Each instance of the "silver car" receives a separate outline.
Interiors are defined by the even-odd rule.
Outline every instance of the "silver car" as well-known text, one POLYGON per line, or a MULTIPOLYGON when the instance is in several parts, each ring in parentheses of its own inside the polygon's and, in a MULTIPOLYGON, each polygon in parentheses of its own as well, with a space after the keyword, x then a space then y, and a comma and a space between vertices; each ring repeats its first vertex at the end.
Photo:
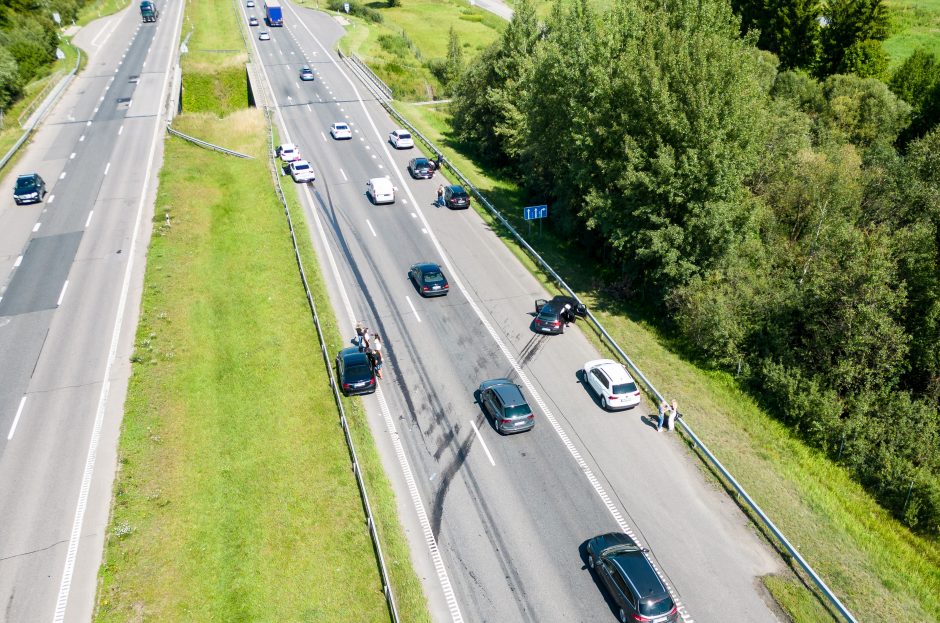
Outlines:
POLYGON ((499 433, 503 434, 527 431, 532 429, 534 425, 534 415, 523 395, 520 387, 508 379, 503 378, 484 381, 479 387, 479 400, 484 410, 493 420, 494 426, 499 433))

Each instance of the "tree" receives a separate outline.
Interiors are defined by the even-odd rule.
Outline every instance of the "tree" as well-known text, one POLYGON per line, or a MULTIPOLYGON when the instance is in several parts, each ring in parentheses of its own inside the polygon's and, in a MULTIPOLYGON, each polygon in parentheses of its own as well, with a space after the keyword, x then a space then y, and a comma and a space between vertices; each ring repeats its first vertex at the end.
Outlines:
POLYGON ((0 47, 0 109, 6 109, 21 93, 21 84, 19 68, 15 59, 11 53, 4 47, 0 47))
MULTIPOLYGON (((846 65, 846 54, 857 44, 867 41, 883 41, 890 33, 890 17, 887 9, 882 0, 829 0, 825 18, 826 23, 820 34, 820 56, 816 74, 823 77, 838 73, 847 73, 852 69, 846 65)), ((856 59, 867 55, 857 48, 849 59, 856 59)))
POLYGON ((821 6, 819 0, 734 0, 732 4, 736 13, 741 17, 742 35, 754 30, 759 31, 758 47, 777 54, 783 69, 812 68, 817 60, 819 45, 819 23, 818 18, 821 13, 821 6))
POLYGON ((912 122, 902 135, 902 142, 906 144, 912 139, 923 136, 940 121, 940 61, 931 53, 922 48, 914 51, 894 73, 889 84, 892 91, 912 107, 912 122))
POLYGON ((445 81, 448 86, 456 82, 463 70, 463 61, 462 50, 459 39, 455 30, 452 26, 449 31, 448 40, 448 49, 445 67, 445 81))
POLYGON ((886 80, 888 76, 888 58, 880 41, 868 39, 863 41, 858 41, 846 50, 842 65, 842 72, 856 75, 863 78, 877 78, 881 80, 886 80))

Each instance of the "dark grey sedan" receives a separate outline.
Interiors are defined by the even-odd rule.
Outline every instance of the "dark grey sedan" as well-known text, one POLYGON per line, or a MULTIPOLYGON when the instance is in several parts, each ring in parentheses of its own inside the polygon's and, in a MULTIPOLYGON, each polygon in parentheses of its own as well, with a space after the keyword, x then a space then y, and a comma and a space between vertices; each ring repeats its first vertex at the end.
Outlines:
POLYGON ((621 532, 614 532, 593 537, 587 544, 588 565, 594 572, 616 605, 618 619, 623 623, 630 621, 647 621, 659 623, 676 623, 679 619, 678 609, 667 588, 647 557, 648 550, 642 548, 629 536, 621 532))
POLYGON ((427 262, 423 262, 412 265, 409 272, 409 277, 417 288, 422 297, 439 296, 446 296, 449 290, 449 285, 438 264, 427 262))
POLYGON ((534 425, 534 415, 523 395, 520 387, 508 379, 503 378, 484 381, 479 387, 479 398, 484 410, 493 420, 495 428, 499 433, 503 434, 527 431, 532 429, 534 425))
POLYGON ((339 351, 336 360, 336 368, 341 390, 346 396, 373 393, 376 389, 376 378, 366 354, 362 352, 356 347, 349 347, 339 351))
POLYGON ((410 160, 407 168, 411 176, 416 179, 431 179, 434 174, 434 166, 431 161, 424 157, 418 157, 410 160))

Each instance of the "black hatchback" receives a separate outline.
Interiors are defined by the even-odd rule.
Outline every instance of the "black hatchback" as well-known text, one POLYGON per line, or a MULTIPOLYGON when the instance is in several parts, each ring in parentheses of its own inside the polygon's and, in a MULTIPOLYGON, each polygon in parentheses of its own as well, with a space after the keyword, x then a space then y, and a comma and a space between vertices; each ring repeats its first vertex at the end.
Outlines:
POLYGON ((408 170, 411 176, 416 179, 431 179, 434 174, 434 166, 431 161, 424 157, 418 157, 410 160, 408 166, 408 170))
POLYGON ((588 564, 603 585, 615 604, 619 620, 624 623, 631 621, 644 621, 658 623, 676 623, 679 619, 678 609, 669 591, 647 557, 648 550, 640 547, 626 534, 618 532, 600 535, 591 539, 587 545, 588 564))
POLYGON ((336 359, 336 368, 341 390, 346 396, 373 393, 376 389, 376 379, 367 355, 356 347, 350 347, 340 350, 336 359))
POLYGON ((572 297, 557 295, 550 300, 538 299, 535 303, 535 310, 536 314, 532 326, 537 333, 559 334, 564 333, 565 325, 578 317, 587 317, 587 307, 572 297))
POLYGON ((25 203, 34 203, 42 201, 43 197, 46 193, 45 181, 36 173, 18 175, 13 194, 16 205, 21 205, 25 203))
POLYGON ((447 207, 453 209, 466 209, 470 207, 470 197, 466 190, 460 185, 445 186, 444 193, 444 202, 447 207))

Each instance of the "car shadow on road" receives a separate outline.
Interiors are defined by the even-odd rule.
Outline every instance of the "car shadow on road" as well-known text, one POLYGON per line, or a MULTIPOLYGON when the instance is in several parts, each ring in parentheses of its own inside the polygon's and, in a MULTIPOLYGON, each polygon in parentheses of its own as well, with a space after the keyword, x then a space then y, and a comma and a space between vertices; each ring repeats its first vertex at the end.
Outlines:
POLYGON ((582 386, 584 390, 594 403, 596 407, 603 411, 599 398, 587 382, 583 369, 578 369, 575 373, 576 378, 578 383, 582 386))
MULTIPOLYGON (((494 419, 490 417, 486 408, 482 402, 481 392, 479 388, 474 390, 473 397, 474 397, 474 401, 480 409, 480 414, 483 421, 486 421, 490 428, 495 432, 500 433, 496 427, 494 419)), ((482 423, 478 417, 477 423, 478 427, 482 423)))
POLYGON ((586 540, 579 545, 579 552, 582 562, 582 570, 590 574, 592 580, 597 590, 605 601, 616 619, 619 612, 619 607, 613 600, 603 584, 600 580, 597 573, 591 570, 588 563, 587 544, 589 540, 586 540))

